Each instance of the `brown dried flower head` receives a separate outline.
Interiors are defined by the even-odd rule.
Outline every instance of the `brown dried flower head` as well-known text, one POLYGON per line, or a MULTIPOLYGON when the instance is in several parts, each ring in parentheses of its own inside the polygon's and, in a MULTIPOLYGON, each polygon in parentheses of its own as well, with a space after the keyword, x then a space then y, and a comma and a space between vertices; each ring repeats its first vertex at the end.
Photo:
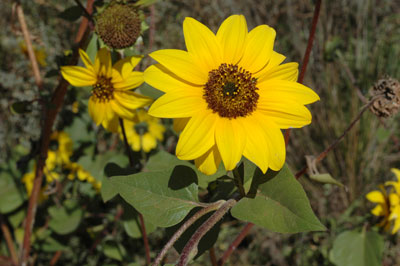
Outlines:
POLYGON ((387 76, 379 80, 370 90, 371 99, 377 98, 371 106, 371 110, 376 116, 386 118, 395 114, 399 111, 400 107, 400 85, 399 81, 388 76, 387 76))
POLYGON ((133 4, 127 4, 117 1, 112 1, 109 6, 96 17, 96 31, 105 44, 114 49, 122 49, 134 45, 140 34, 141 22, 137 9, 133 4))

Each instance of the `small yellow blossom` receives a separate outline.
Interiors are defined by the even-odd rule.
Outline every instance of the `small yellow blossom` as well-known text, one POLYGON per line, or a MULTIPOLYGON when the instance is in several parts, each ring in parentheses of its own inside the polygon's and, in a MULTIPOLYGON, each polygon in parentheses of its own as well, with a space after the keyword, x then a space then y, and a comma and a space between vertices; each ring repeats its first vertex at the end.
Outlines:
MULTIPOLYGON (((160 119, 149 115, 143 108, 138 111, 138 119, 136 122, 127 120, 124 120, 124 126, 127 136, 128 142, 134 151, 140 151, 142 148, 144 152, 149 152, 157 146, 157 141, 163 141, 163 134, 165 131, 165 127, 161 123, 160 119)), ((120 138, 123 139, 123 135, 120 129, 120 138)))
MULTIPOLYGON (((47 66, 46 59, 47 55, 44 49, 42 48, 38 48, 34 46, 33 48, 36 59, 40 66, 44 67, 47 66)), ((24 55, 28 57, 28 51, 25 42, 21 41, 19 44, 21 50, 24 55)))
POLYGON ((61 73, 66 80, 72 85, 77 87, 92 86, 92 94, 90 98, 88 107, 90 116, 98 126, 100 123, 106 129, 112 132, 118 132, 119 124, 118 118, 131 120, 135 118, 137 108, 143 107, 151 103, 152 99, 134 92, 131 89, 138 87, 143 83, 143 72, 133 71, 136 66, 141 60, 142 56, 134 56, 120 60, 112 66, 111 54, 105 47, 98 51, 94 64, 83 50, 79 50, 81 58, 86 67, 74 66, 65 66, 61 68, 61 73))

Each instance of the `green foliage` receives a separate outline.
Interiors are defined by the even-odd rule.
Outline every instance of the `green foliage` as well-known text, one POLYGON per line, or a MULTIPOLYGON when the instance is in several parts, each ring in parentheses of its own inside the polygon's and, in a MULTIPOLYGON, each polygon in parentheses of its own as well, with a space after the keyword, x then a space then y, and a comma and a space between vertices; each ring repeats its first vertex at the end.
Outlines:
POLYGON ((32 107, 31 102, 27 101, 20 101, 12 104, 11 107, 10 106, 12 112, 16 114, 27 114, 31 112, 32 111, 32 107))
POLYGON ((50 207, 48 210, 51 218, 49 223, 49 227, 55 232, 62 235, 71 233, 76 230, 80 223, 83 215, 83 211, 80 207, 76 201, 70 200, 66 200, 61 207, 55 206, 50 207))
POLYGON ((310 179, 317 182, 323 183, 332 184, 336 185, 340 187, 344 187, 344 185, 340 182, 335 179, 328 173, 322 173, 324 174, 320 174, 310 175, 310 179))
POLYGON ((118 194, 138 211, 143 214, 144 218, 149 220, 153 224, 162 227, 166 227, 174 225, 180 222, 188 214, 191 209, 201 206, 198 200, 198 190, 196 176, 195 172, 187 166, 180 165, 169 170, 145 172, 124 176, 113 176, 103 180, 102 193, 103 200, 106 202, 118 194))
POLYGON ((0 213, 8 213, 16 209, 23 204, 25 198, 25 194, 18 187, 12 175, 4 170, 0 169, 0 213))
POLYGON ((264 176, 259 169, 255 169, 251 188, 248 194, 249 197, 242 198, 231 210, 232 215, 238 219, 251 222, 275 232, 286 233, 294 233, 308 231, 314 231, 325 230, 325 228, 314 215, 307 197, 302 187, 295 178, 289 169, 286 164, 279 173, 269 170, 264 176))
POLYGON ((66 9, 58 15, 61 18, 68 21, 72 22, 80 18, 83 14, 83 13, 82 9, 78 6, 73 6, 66 9))
POLYGON ((332 250, 330 252, 330 259, 336 266, 345 266, 349 265, 356 266, 377 266, 382 265, 382 258, 384 247, 383 237, 376 232, 372 231, 366 232, 363 230, 362 232, 352 231, 346 231, 337 236, 334 241, 332 250))

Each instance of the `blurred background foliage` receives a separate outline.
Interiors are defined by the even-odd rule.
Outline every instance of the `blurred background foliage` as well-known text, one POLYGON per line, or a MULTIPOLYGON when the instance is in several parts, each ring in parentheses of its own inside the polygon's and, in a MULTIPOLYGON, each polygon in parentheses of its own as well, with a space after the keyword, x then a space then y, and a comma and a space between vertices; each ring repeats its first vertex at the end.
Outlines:
MULTIPOLYGON (((386 74, 398 79, 400 75, 400 2, 392 0, 343 0, 339 1, 323 1, 313 49, 304 83, 320 95, 322 100, 310 106, 313 116, 312 124, 302 129, 293 130, 286 159, 294 172, 306 165, 305 155, 317 155, 338 137, 355 117, 369 96, 369 90, 374 83, 386 74)), ((365 200, 365 194, 384 182, 393 178, 389 168, 400 167, 400 139, 398 115, 382 121, 368 111, 339 145, 318 166, 320 173, 329 173, 346 187, 316 183, 304 176, 300 180, 306 191, 316 214, 328 231, 290 235, 278 234, 254 227, 230 258, 229 265, 333 265, 329 258, 335 237, 344 231, 374 224, 376 220, 369 213, 372 205, 365 200)), ((50 97, 59 77, 57 70, 70 49, 80 20, 61 13, 74 5, 74 1, 21 0, 37 54, 42 60, 40 67, 45 83, 45 90, 39 92, 35 85, 30 64, 23 46, 23 39, 16 16, 12 13, 12 1, 0 1, 0 91, 2 96, 0 100, 0 190, 17 191, 19 196, 2 198, 0 208, 2 222, 10 227, 17 242, 17 246, 21 244, 27 199, 22 176, 32 170, 40 135, 41 115, 39 98, 50 97), (11 111, 11 104, 25 100, 29 112, 19 115, 11 111)), ((33 251, 37 265, 48 265, 55 252, 62 250, 59 265, 144 265, 144 251, 136 218, 137 212, 121 200, 104 203, 94 187, 77 179, 71 181, 66 178, 54 183, 48 199, 40 204, 34 232, 33 251)), ((287 56, 286 61, 301 62, 306 47, 315 1, 293 0, 258 1, 223 0, 169 1, 156 2, 154 18, 150 17, 149 8, 143 9, 147 24, 155 18, 155 31, 154 42, 149 50, 149 31, 145 32, 134 49, 143 54, 162 48, 185 49, 182 28, 183 18, 190 16, 200 21, 215 31, 223 19, 232 14, 245 14, 249 29, 261 24, 268 24, 277 31, 275 50, 287 56)), ((70 87, 55 129, 67 132, 74 143, 71 161, 79 164, 94 177, 100 180, 105 163, 115 161, 125 167, 128 163, 120 138, 94 126, 87 114, 87 97, 90 91, 70 87)), ((215 245, 216 254, 221 255, 243 227, 243 223, 226 216, 215 245)), ((400 265, 400 243, 397 236, 385 234, 383 265, 400 265)), ((153 228, 148 224, 149 239, 153 257, 167 240, 164 230, 153 228)), ((159 149, 173 151, 177 139, 169 121, 163 121, 167 131, 159 149)), ((192 265, 210 265, 209 257, 206 252, 192 265)), ((5 242, 0 241, 0 254, 9 254, 5 242)), ((144 84, 141 92, 155 96, 154 91, 144 84)), ((141 70, 152 63, 148 56, 141 64, 141 70)), ((146 160, 140 152, 135 152, 135 157, 146 160)), ((176 254, 170 253, 168 260, 173 261, 176 254)), ((150 157, 157 151, 152 151, 145 157, 150 157)), ((101 5, 103 1, 96 1, 96 5, 101 5)))

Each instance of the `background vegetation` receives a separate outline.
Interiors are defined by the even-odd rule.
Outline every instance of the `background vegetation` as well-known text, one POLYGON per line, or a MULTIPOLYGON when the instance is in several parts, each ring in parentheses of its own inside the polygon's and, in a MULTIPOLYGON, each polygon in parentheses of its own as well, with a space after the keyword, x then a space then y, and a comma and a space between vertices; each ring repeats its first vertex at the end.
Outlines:
MULTIPOLYGON (((292 131, 286 159, 295 172, 306 164, 305 155, 317 155, 339 136, 359 112, 372 85, 386 74, 396 78, 400 78, 400 2, 387 0, 343 0, 339 1, 323 1, 313 49, 304 83, 320 94, 321 100, 310 107, 313 117, 312 125, 292 131)), ((329 254, 336 236, 345 230, 374 225, 376 221, 370 213, 372 205, 365 200, 366 193, 377 188, 380 183, 395 179, 389 168, 400 167, 400 152, 398 115, 385 120, 379 119, 368 111, 339 145, 318 166, 320 173, 329 173, 346 187, 316 183, 304 176, 300 180, 309 197, 314 211, 328 231, 289 235, 273 233, 254 226, 230 258, 229 265, 333 265, 329 254)), ((23 175, 31 170, 37 152, 42 120, 38 98, 49 96, 57 83, 59 65, 71 47, 80 20, 64 19, 60 13, 74 5, 74 1, 48 0, 21 1, 36 50, 44 53, 44 63, 40 69, 45 79, 44 90, 39 92, 34 82, 29 60, 21 47, 23 40, 18 22, 12 8, 12 1, 1 1, 0 6, 0 91, 2 96, 0 102, 0 184, 6 184, 6 175, 10 176, 16 190, 20 191, 21 204, 10 211, 2 211, 1 222, 9 227, 18 247, 22 243, 23 220, 27 206, 25 187, 21 180, 23 175), (16 101, 29 101, 29 113, 19 115, 12 112, 9 106, 16 101)), ((37 265, 48 265, 58 250, 63 250, 58 260, 59 265, 126 265, 134 260, 138 265, 144 264, 144 252, 134 210, 120 200, 104 203, 96 190, 87 183, 76 181, 56 184, 47 201, 40 204, 35 227, 33 246, 34 259, 37 265), (69 205, 64 200, 83 206, 84 213, 77 215, 77 226, 62 234, 52 223, 52 206, 69 205)), ((144 9, 147 25, 155 20, 154 41, 150 40, 148 31, 144 32, 142 41, 135 48, 143 54, 162 48, 185 49, 181 23, 187 15, 200 21, 215 31, 223 19, 232 14, 245 14, 249 28, 266 23, 278 31, 274 49, 287 56, 287 61, 301 62, 305 52, 315 1, 278 0, 274 1, 241 0, 227 0, 221 1, 197 0, 193 1, 160 1, 154 5, 155 12, 151 17, 149 8, 144 9)), ((87 113, 87 91, 70 87, 61 112, 57 118, 56 129, 66 131, 72 139, 74 152, 71 158, 93 173, 111 159, 127 163, 123 144, 118 138, 93 125, 87 113)), ((221 226, 219 237, 214 247, 217 255, 221 255, 241 230, 244 224, 227 216, 221 226)), ((384 237, 383 265, 400 265, 400 244, 398 236, 381 232, 384 237)), ((165 229, 154 230, 148 225, 149 239, 153 258, 167 240, 165 229)), ((177 138, 171 127, 171 121, 164 121, 167 131, 159 149, 172 152, 177 138)), ((207 251, 192 265, 211 265, 207 251)), ((0 256, 10 256, 4 240, 0 238, 0 256)), ((156 92, 144 84, 141 92, 154 96, 156 92)), ((2 205, 10 204, 16 199, 1 197, 2 205)), ((152 62, 146 57, 141 66, 142 71, 152 62)), ((174 254, 170 252, 168 261, 174 261, 174 254)), ((141 153, 135 153, 136 158, 141 158, 141 153)))

